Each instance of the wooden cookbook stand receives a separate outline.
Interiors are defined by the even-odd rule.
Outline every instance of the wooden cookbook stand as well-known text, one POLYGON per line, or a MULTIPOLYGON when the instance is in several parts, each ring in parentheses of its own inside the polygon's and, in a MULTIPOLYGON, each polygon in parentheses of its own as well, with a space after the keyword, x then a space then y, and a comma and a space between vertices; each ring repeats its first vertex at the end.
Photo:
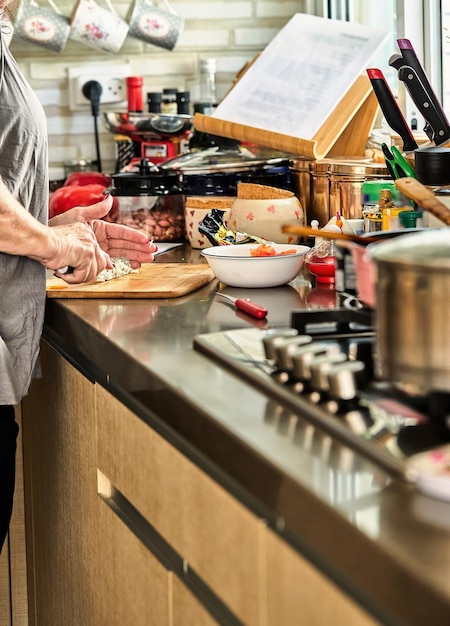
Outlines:
POLYGON ((194 128, 200 131, 242 141, 277 150, 302 158, 313 160, 336 156, 363 156, 369 135, 374 124, 378 109, 378 102, 367 76, 361 75, 356 80, 311 140, 303 139, 228 121, 222 120, 218 118, 197 113, 194 117, 194 128))

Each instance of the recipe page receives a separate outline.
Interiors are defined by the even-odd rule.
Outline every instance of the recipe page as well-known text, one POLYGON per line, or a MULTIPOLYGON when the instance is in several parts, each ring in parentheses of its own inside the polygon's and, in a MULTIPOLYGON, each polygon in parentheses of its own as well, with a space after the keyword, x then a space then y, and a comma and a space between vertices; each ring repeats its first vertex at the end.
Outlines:
POLYGON ((389 36, 389 32, 363 25, 304 14, 296 14, 269 44, 219 105, 213 115, 219 119, 305 139, 312 139, 359 75, 365 72, 373 55, 389 36))

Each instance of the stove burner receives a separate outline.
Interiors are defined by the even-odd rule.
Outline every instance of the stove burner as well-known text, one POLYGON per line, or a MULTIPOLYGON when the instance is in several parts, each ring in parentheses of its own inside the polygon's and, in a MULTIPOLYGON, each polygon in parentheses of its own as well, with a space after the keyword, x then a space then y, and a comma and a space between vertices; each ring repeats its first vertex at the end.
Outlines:
POLYGON ((405 463, 412 455, 450 441, 450 394, 417 395, 402 389, 388 381, 379 380, 374 373, 374 345, 373 312, 367 308, 353 309, 292 311, 292 328, 260 330, 256 329, 240 329, 197 336, 194 341, 194 347, 208 354, 268 394, 288 410, 334 435, 383 467, 406 476, 405 463))
POLYGON ((373 312, 369 309, 364 308, 356 309, 341 308, 343 309, 321 310, 294 310, 291 315, 291 327, 295 329, 301 334, 305 333, 316 334, 326 333, 339 335, 342 334, 349 334, 354 335, 359 332, 370 332, 373 337, 373 312))

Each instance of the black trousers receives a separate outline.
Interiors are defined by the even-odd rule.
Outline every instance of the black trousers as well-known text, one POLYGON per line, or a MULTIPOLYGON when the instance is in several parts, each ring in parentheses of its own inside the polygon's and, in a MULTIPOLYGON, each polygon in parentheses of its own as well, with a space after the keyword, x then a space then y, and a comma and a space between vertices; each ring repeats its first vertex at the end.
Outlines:
POLYGON ((9 406, 1 405, 0 408, 0 552, 1 552, 8 530, 12 512, 15 481, 15 471, 17 438, 19 427, 15 420, 14 406, 9 406))

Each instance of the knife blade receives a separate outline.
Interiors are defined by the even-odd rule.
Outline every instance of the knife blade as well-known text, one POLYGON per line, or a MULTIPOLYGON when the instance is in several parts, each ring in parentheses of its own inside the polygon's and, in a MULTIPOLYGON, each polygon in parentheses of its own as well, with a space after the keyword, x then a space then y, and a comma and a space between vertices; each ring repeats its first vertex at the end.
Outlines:
POLYGON ((450 139, 450 126, 446 117, 443 113, 440 108, 436 108, 433 101, 419 77, 415 69, 408 65, 404 65, 398 69, 398 76, 401 81, 405 83, 413 100, 420 112, 430 125, 433 131, 433 140, 436 146, 450 139))
POLYGON ((401 111, 389 86, 381 70, 374 68, 370 68, 366 70, 381 109, 389 126, 399 134, 403 142, 403 152, 411 152, 419 147, 401 111))

